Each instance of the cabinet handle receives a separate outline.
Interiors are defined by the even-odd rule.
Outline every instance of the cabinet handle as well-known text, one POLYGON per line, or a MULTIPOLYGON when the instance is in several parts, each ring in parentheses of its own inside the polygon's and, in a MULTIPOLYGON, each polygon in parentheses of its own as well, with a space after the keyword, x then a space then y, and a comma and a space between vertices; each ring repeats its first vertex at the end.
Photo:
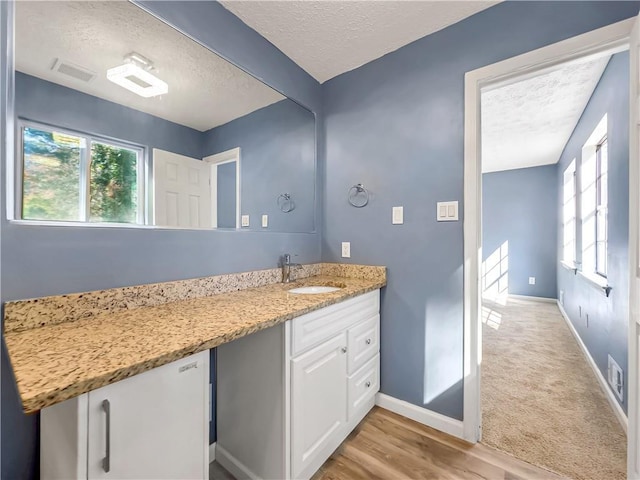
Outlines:
POLYGON ((342 353, 346 353, 347 351, 347 347, 345 346, 346 347, 342 347, 341 350, 342 353))
POLYGON ((369 381, 367 381, 365 385, 368 389, 371 385, 371 382, 369 381))
POLYGON ((110 414, 111 416, 110 408, 110 404, 109 400, 104 399, 102 403, 102 408, 106 415, 106 434, 105 438, 106 440, 105 457, 103 458, 102 465, 104 472, 108 473, 110 470, 110 414))
POLYGON ((369 345, 370 345, 372 341, 369 337, 366 341, 366 344, 369 345))

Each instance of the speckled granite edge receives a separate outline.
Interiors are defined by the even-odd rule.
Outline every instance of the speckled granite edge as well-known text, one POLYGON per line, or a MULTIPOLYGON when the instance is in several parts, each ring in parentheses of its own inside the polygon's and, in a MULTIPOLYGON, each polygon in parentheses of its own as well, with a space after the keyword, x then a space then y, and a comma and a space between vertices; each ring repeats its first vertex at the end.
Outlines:
MULTIPOLYGON (((278 268, 221 275, 200 278, 134 286, 8 302, 5 304, 4 319, 4 332, 20 331, 93 317, 101 314, 144 307, 152 307, 172 302, 193 299, 258 287, 280 282, 282 271, 278 268)), ((299 266, 294 272, 294 278, 302 279, 312 276, 323 275, 377 281, 386 281, 386 267, 347 264, 317 263, 299 266)))
MULTIPOLYGON (((204 297, 272 284, 281 281, 281 269, 270 269, 159 283, 45 297, 7 302, 4 311, 4 332, 19 331, 93 317, 100 314, 144 307, 151 307, 167 303, 204 297)), ((320 263, 300 266, 295 272, 296 278, 304 278, 320 274, 320 263)))
POLYGON ((292 284, 279 283, 217 295, 169 303, 152 307, 104 313, 87 319, 8 333, 5 340, 25 413, 30 413, 201 351, 209 349, 327 306, 383 287, 387 282, 339 277, 315 276, 292 284), (290 294, 287 290, 305 284, 340 285, 340 290, 320 295, 304 295, 290 294))

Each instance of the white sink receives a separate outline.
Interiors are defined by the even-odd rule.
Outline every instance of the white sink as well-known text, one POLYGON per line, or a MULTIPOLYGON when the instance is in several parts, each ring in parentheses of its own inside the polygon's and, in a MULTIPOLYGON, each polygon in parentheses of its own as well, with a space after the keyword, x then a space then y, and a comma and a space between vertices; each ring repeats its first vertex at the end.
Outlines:
POLYGON ((341 289, 337 287, 327 286, 306 286, 304 287, 300 287, 288 290, 289 293, 300 294, 320 294, 329 293, 339 290, 341 289))

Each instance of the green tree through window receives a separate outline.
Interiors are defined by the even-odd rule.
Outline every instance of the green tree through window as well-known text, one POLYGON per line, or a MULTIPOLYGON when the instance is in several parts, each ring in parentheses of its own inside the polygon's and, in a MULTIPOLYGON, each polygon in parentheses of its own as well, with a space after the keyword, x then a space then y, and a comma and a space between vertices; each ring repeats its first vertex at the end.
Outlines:
POLYGON ((79 221, 131 223, 138 223, 141 211, 138 195, 139 187, 138 175, 141 158, 141 150, 98 140, 79 134, 64 133, 42 126, 22 126, 23 163, 22 182, 22 219, 34 220, 79 221))
POLYGON ((91 148, 90 197, 90 221, 105 222, 135 223, 137 219, 137 174, 138 156, 136 151, 124 148, 101 143, 93 142, 91 148))
POLYGON ((75 221, 80 220, 79 204, 80 192, 80 166, 82 155, 82 138, 31 128, 24 128, 23 135, 23 159, 24 163, 23 176, 23 218, 35 220, 60 220, 75 221))

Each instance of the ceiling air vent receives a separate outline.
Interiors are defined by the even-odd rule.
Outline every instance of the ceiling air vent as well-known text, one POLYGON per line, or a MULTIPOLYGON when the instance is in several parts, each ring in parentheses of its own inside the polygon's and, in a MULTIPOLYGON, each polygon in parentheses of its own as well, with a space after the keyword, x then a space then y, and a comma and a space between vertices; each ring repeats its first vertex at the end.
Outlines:
POLYGON ((52 68, 52 70, 71 77, 84 82, 90 82, 96 77, 96 73, 89 70, 73 63, 59 59, 56 59, 52 68))

